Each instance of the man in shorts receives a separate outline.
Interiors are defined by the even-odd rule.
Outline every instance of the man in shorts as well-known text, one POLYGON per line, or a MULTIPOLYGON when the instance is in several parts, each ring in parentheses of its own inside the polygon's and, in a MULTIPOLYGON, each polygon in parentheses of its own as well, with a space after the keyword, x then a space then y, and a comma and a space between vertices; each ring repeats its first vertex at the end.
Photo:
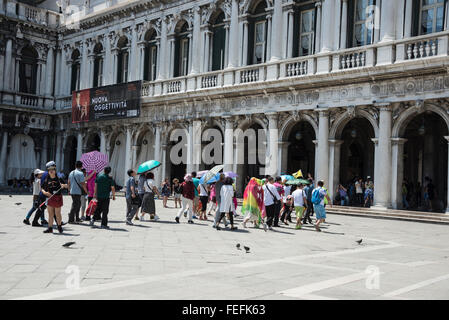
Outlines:
POLYGON ((325 203, 325 198, 330 207, 331 205, 331 200, 327 192, 327 190, 323 188, 324 184, 325 183, 321 180, 317 183, 318 187, 313 190, 312 195, 312 201, 317 221, 315 225, 315 229, 319 232, 322 230, 318 227, 326 218, 326 214, 324 205, 325 203))

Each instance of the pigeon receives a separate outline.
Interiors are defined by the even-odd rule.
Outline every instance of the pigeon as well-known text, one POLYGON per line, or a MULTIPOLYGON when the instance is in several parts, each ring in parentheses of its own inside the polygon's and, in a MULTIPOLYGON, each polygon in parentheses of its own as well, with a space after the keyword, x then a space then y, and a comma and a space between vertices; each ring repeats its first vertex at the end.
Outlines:
POLYGON ((17 203, 14 204, 16 205, 21 205, 23 203, 19 202, 17 203))
POLYGON ((241 248, 240 243, 238 243, 237 245, 236 243, 236 248, 239 250, 241 250, 240 246, 241 248))
POLYGON ((361 239, 359 240, 355 241, 360 245, 362 243, 363 239, 361 239))
POLYGON ((9 197, 12 197, 12 195, 9 195, 9 197))
POLYGON ((76 243, 74 242, 68 242, 64 244, 61 246, 68 248, 72 245, 76 243))
POLYGON ((244 246, 244 248, 247 254, 248 252, 249 254, 250 248, 249 247, 244 246))

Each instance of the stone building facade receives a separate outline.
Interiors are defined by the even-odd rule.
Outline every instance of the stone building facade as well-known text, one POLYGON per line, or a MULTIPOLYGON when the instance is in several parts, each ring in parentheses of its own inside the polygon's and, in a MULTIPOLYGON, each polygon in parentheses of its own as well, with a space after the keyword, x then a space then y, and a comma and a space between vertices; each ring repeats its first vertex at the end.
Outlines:
POLYGON ((61 168, 69 170, 82 153, 96 149, 109 154, 117 183, 123 184, 127 168, 136 167, 140 161, 152 158, 163 162, 157 173, 157 179, 181 177, 185 171, 202 170, 214 165, 203 163, 198 152, 207 140, 204 135, 210 127, 221 131, 224 169, 239 173, 238 192, 242 192, 244 177, 258 175, 261 163, 247 164, 248 152, 236 147, 239 143, 248 144, 246 139, 239 141, 235 132, 252 128, 266 132, 266 165, 270 174, 290 173, 301 169, 324 181, 333 195, 338 183, 346 183, 356 177, 372 177, 375 185, 374 202, 377 207, 402 208, 402 181, 425 184, 424 177, 432 178, 441 207, 446 208, 448 203, 449 80, 448 35, 448 0, 249 0, 147 1, 93 0, 76 4, 61 1, 60 8, 46 0, 35 6, 12 0, 0 2, 0 102, 1 122, 0 161, 0 182, 5 183, 16 174, 44 164, 49 159, 55 159, 61 168), (125 82, 142 80, 141 115, 134 119, 71 124, 71 91, 125 82), (174 129, 184 129, 188 134, 186 163, 174 164, 170 161, 170 152, 176 143, 169 138, 174 129), (70 6, 78 6, 80 22, 64 14, 70 6), (28 154, 26 161, 12 160, 28 154))

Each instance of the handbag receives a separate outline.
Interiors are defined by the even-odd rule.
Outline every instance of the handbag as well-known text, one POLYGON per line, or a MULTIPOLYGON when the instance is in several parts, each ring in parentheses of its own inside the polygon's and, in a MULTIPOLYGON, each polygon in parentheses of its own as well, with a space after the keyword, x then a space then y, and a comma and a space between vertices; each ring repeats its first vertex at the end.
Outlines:
MULTIPOLYGON (((87 194, 78 182, 76 178, 74 176, 74 179, 81 191, 81 195, 87 195, 87 194)), ((70 173, 73 174, 73 171, 70 173)))
POLYGON ((281 201, 277 199, 273 194, 268 186, 268 184, 266 187, 269 192, 271 195, 273 199, 273 203, 276 205, 278 205, 280 202, 281 201))

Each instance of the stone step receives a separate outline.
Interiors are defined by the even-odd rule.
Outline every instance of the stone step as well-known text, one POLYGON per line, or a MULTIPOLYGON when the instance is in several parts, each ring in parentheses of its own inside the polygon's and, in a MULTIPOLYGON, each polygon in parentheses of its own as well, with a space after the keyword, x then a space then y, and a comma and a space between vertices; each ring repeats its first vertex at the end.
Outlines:
POLYGON ((417 216, 422 216, 428 218, 442 218, 444 219, 449 218, 449 215, 444 213, 440 213, 421 211, 398 210, 391 209, 383 210, 375 209, 371 208, 349 207, 335 206, 335 205, 331 208, 343 212, 359 212, 377 214, 394 214, 398 215, 417 216))

